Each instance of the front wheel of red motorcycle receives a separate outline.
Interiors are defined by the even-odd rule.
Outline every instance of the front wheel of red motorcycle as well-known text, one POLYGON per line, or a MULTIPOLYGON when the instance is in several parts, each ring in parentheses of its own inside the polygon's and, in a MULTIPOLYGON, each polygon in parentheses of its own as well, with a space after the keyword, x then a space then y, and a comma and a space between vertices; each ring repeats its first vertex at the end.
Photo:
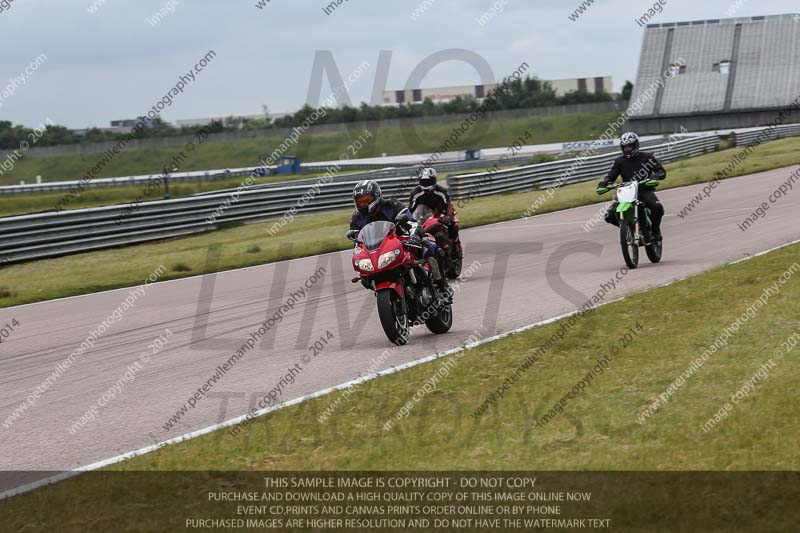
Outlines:
POLYGON ((388 339, 394 344, 400 346, 407 344, 409 336, 409 322, 406 308, 402 300, 393 289, 384 289, 377 292, 377 302, 379 318, 383 329, 388 339))

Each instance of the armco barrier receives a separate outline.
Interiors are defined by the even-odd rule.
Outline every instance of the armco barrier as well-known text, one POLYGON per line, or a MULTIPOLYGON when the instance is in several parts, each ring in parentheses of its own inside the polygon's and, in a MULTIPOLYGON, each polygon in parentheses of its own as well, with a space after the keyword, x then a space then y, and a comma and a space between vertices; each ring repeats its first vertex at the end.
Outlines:
POLYGON ((761 142, 795 136, 800 136, 800 124, 791 124, 793 125, 781 126, 772 129, 768 128, 751 129, 744 131, 734 131, 731 136, 732 145, 736 147, 746 146, 761 139, 761 142))
MULTIPOLYGON (((314 190, 308 184, 244 190, 237 194, 220 193, 146 203, 73 210, 0 218, 0 263, 17 262, 163 239, 217 229, 227 223, 256 221, 280 218, 294 207, 299 214, 344 209, 350 206, 353 181, 320 184, 314 190)), ((609 154, 578 160, 567 160, 498 171, 486 182, 487 173, 456 176, 448 180, 456 199, 472 194, 478 196, 552 186, 572 167, 577 169, 563 181, 569 183, 598 178, 606 172, 614 154, 609 154)), ((679 140, 656 147, 656 152, 665 162, 718 150, 719 137, 707 136, 679 140)), ((415 182, 407 176, 379 180, 386 194, 404 197, 415 182)))
MULTIPOLYGON (((528 191, 535 189, 545 189, 556 185, 574 183, 595 179, 599 179, 607 173, 613 160, 619 157, 619 152, 611 153, 581 158, 532 165, 501 171, 449 176, 448 185, 454 200, 510 192, 528 191)), ((691 157, 718 150, 720 138, 715 135, 700 137, 692 137, 648 147, 662 161, 666 163, 687 157, 691 157)))
MULTIPOLYGON (((293 186, 241 191, 236 199, 232 194, 216 194, 141 203, 137 206, 124 205, 82 209, 0 218, 0 263, 16 262, 162 239, 217 229, 227 223, 263 220, 279 218, 295 206, 298 212, 307 213, 341 209, 351 205, 353 182, 320 184, 318 193, 312 193, 309 186, 293 186)), ((406 195, 414 182, 407 177, 383 180, 381 184, 389 195, 406 195)))

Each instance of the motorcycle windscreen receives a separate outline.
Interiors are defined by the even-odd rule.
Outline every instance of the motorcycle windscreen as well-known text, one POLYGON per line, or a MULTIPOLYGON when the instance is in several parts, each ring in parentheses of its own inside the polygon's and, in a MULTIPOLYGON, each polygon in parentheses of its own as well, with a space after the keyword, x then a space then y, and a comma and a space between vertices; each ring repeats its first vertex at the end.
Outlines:
POLYGON ((413 214, 414 218, 419 224, 423 224, 427 219, 431 217, 434 213, 432 209, 426 205, 421 204, 416 207, 413 214))
POLYGON ((394 226, 391 222, 381 221, 379 222, 374 222, 367 225, 362 229, 359 235, 359 239, 368 250, 373 250, 378 249, 386 236, 390 232, 394 226))

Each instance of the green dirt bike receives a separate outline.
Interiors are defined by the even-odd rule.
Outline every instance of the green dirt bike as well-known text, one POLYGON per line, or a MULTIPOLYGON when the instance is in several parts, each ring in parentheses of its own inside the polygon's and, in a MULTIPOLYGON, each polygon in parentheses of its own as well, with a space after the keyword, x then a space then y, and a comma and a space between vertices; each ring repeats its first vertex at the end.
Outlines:
MULTIPOLYGON (((637 268, 639 260, 639 247, 644 247, 648 258, 653 263, 661 262, 662 255, 662 242, 653 240, 651 233, 651 217, 650 212, 638 198, 639 181, 632 181, 598 189, 598 194, 603 194, 609 190, 616 189, 618 205, 616 213, 620 223, 620 241, 623 257, 627 266, 632 269, 637 268)), ((658 180, 651 179, 640 182, 648 186, 655 187, 659 184, 658 180)))

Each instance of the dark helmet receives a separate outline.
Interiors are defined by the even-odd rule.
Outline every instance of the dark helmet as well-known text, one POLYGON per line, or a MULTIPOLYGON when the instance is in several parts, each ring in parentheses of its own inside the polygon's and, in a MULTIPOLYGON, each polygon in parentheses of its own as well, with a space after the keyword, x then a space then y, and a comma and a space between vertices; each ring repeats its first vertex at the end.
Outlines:
POLYGON ((629 158, 635 157, 639 153, 640 145, 639 136, 633 132, 623 133, 620 139, 620 147, 623 153, 624 157, 629 158))
POLYGON ((436 185, 438 176, 437 172, 434 168, 426 167, 422 168, 418 174, 419 185, 425 189, 429 189, 436 185))
POLYGON ((365 180, 357 184, 353 191, 353 199, 356 209, 363 214, 374 213, 379 206, 382 196, 381 188, 375 180, 365 180))

